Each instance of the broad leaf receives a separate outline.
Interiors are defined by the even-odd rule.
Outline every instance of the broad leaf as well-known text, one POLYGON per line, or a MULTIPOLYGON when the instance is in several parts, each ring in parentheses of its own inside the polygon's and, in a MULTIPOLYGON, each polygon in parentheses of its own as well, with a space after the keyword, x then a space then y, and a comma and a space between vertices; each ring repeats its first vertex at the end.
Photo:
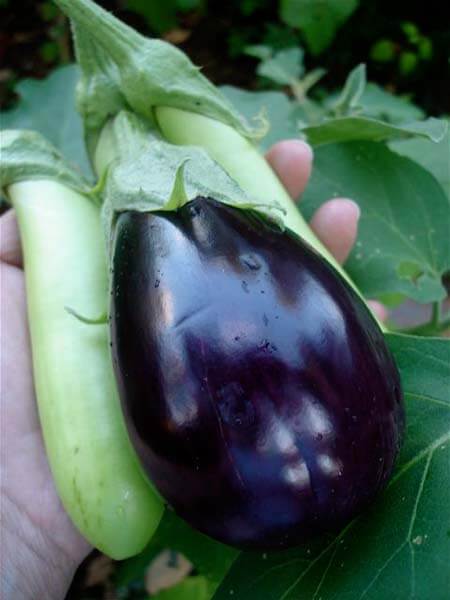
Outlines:
POLYGON ((432 173, 440 183, 450 200, 450 127, 444 138, 437 144, 424 139, 415 139, 391 142, 390 147, 400 154, 408 157, 417 162, 432 173))
POLYGON ((270 59, 273 53, 273 48, 267 45, 260 44, 258 45, 249 45, 244 48, 244 53, 248 55, 253 57, 258 58, 262 61, 270 59))
POLYGON ((304 71, 303 64, 303 51, 299 46, 287 49, 281 50, 270 57, 264 60, 258 65, 257 70, 258 75, 265 77, 280 85, 289 85, 301 77, 304 71))
POLYGON ((407 410, 407 428, 404 445, 394 475, 386 489, 370 509, 352 522, 346 529, 336 536, 326 536, 293 550, 276 553, 241 553, 216 594, 214 600, 288 600, 375 600, 394 597, 398 600, 445 600, 450 588, 450 477, 450 404, 448 384, 450 379, 450 340, 420 338, 390 334, 387 339, 400 369, 407 410))
POLYGON ((447 123, 443 120, 432 118, 407 124, 396 125, 361 116, 349 116, 328 119, 318 124, 303 126, 301 130, 311 144, 316 145, 355 140, 361 140, 380 141, 397 138, 409 138, 418 136, 426 138, 434 142, 440 142, 444 137, 448 128, 447 123))
POLYGON ((403 123, 423 119, 425 115, 422 110, 407 99, 403 97, 393 95, 381 87, 374 83, 368 83, 360 99, 360 103, 363 109, 363 113, 367 116, 395 123, 403 123))
POLYGON ((310 50, 313 54, 318 54, 330 45, 338 29, 347 19, 351 15, 358 5, 358 0, 323 0, 319 2, 316 0, 281 0, 280 7, 280 17, 284 22, 293 27, 301 29, 304 34, 310 50))
POLYGON ((338 196, 352 198, 360 205, 361 213, 357 242, 346 267, 354 281, 366 296, 373 297, 390 292, 397 292, 424 303, 443 299, 446 294, 440 278, 450 267, 450 249, 448 243, 448 233, 450 229, 450 208, 448 199, 434 177, 417 164, 392 152, 383 144, 371 142, 348 142, 318 147, 315 151, 315 162, 312 177, 304 195, 302 208, 308 218, 325 200, 338 196))
POLYGON ((231 86, 222 86, 221 90, 228 99, 246 118, 250 122, 258 115, 263 114, 269 123, 269 130, 265 137, 261 140, 260 145, 263 150, 267 150, 272 144, 280 140, 288 138, 298 137, 298 130, 296 122, 300 116, 296 112, 296 106, 284 93, 276 91, 258 92, 250 92, 231 86))
POLYGON ((25 79, 17 85, 16 91, 20 98, 18 105, 11 110, 1 114, 1 129, 31 129, 39 132, 55 145, 66 159, 75 164, 82 170, 85 175, 92 175, 84 145, 82 123, 75 107, 75 89, 79 74, 79 69, 74 64, 57 69, 45 79, 41 80, 25 79))

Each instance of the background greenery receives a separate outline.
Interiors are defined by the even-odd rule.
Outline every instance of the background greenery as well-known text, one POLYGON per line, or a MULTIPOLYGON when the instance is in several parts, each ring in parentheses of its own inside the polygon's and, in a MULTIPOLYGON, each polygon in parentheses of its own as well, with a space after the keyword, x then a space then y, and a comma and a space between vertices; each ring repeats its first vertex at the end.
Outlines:
MULTIPOLYGON (((145 34, 162 36, 182 47, 215 83, 226 83, 252 89, 266 86, 267 82, 255 76, 256 61, 245 51, 248 45, 263 45, 275 50, 297 46, 304 48, 306 69, 323 68, 328 72, 316 94, 336 88, 357 63, 363 62, 368 65, 371 80, 396 93, 408 95, 429 114, 437 115, 450 112, 450 91, 449 66, 450 32, 447 3, 435 0, 429 0, 426 4, 402 0, 242 0, 116 0, 99 2, 134 27, 145 34)), ((11 104, 16 81, 26 76, 42 77, 53 67, 68 63, 72 57, 68 24, 51 1, 19 0, 0 0, 0 20, 4 29, 1 37, 0 56, 3 67, 0 73, 2 88, 0 103, 4 106, 11 104)))
MULTIPOLYGON (((278 139, 303 135, 314 146, 315 168, 301 205, 307 217, 326 199, 341 194, 357 199, 362 211, 357 243, 345 267, 362 291, 393 306, 408 299, 433 307, 431 320, 408 334, 437 335, 449 328, 444 302, 448 293, 450 265, 450 137, 446 128, 450 107, 449 47, 450 31, 445 3, 430 2, 425 6, 402 2, 343 0, 228 0, 124 0, 101 3, 143 33, 160 36, 182 47, 249 119, 262 112, 272 127, 260 146, 265 149, 278 139)), ((450 342, 436 337, 417 337, 391 332, 387 338, 399 365, 406 398, 408 428, 395 476, 373 507, 338 535, 328 535, 296 549, 277 553, 239 553, 198 534, 168 511, 148 548, 138 556, 118 564, 94 552, 79 571, 68 597, 73 600, 116 599, 198 600, 234 598, 241 600, 378 599, 387 597, 444 600, 450 587, 450 520, 449 418, 450 342)), ((0 19, 6 28, 1 37, 1 126, 38 129, 88 176, 90 169, 83 144, 81 122, 75 110, 74 91, 79 71, 74 67, 68 24, 51 2, 0 0, 0 19)))

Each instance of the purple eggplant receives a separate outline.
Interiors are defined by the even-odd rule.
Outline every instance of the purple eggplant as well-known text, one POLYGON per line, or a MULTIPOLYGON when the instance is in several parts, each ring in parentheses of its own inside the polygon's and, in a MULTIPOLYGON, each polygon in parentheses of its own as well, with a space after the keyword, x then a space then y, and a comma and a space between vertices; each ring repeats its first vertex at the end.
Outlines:
POLYGON ((284 230, 251 212, 234 208, 200 196, 176 211, 146 213, 129 211, 118 215, 114 233, 111 320, 111 334, 115 369, 130 436, 146 472, 168 504, 193 527, 222 542, 241 548, 269 549, 293 546, 322 530, 337 530, 360 512, 387 483, 399 450, 404 426, 403 401, 398 371, 379 327, 362 300, 323 258, 290 231, 284 230))

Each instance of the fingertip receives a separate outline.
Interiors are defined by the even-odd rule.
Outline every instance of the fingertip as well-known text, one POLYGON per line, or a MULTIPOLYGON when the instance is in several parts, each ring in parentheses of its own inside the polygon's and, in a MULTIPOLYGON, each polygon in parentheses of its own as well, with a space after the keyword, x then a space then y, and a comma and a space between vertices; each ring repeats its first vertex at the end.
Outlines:
POLYGON ((311 146, 305 141, 300 139, 286 139, 275 143, 271 147, 268 151, 266 155, 272 155, 273 153, 282 155, 285 154, 296 154, 297 157, 300 156, 307 159, 311 163, 313 159, 313 150, 311 146))
POLYGON ((311 172, 313 157, 313 151, 310 145, 302 140, 296 139, 279 141, 271 147, 266 155, 266 159, 274 170, 292 198, 296 200, 304 190, 310 176, 311 172))
POLYGON ((357 203, 353 200, 349 198, 343 197, 336 197, 326 202, 323 206, 326 206, 328 211, 330 211, 330 217, 332 214, 337 217, 341 219, 346 219, 353 222, 358 223, 361 214, 360 209, 357 203))
POLYGON ((339 263, 343 263, 347 258, 356 239, 360 210, 358 205, 352 200, 348 198, 335 198, 323 204, 316 212, 311 220, 311 227, 322 242, 330 251, 339 263))
POLYGON ((14 209, 10 209, 0 217, 0 261, 9 264, 13 266, 22 267, 23 259, 17 223, 14 209))

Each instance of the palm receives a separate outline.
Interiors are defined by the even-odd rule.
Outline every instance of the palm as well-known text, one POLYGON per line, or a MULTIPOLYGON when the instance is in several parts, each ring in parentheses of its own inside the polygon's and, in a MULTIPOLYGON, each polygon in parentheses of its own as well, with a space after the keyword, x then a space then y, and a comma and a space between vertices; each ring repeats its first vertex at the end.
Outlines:
POLYGON ((30 347, 27 327, 24 277, 23 273, 18 267, 1 262, 2 300, 1 357, 2 389, 2 404, 1 437, 3 441, 2 475, 2 492, 6 504, 5 509, 13 511, 19 521, 18 526, 25 531, 34 531, 36 542, 40 538, 50 546, 55 546, 67 557, 74 559, 87 551, 87 544, 71 523, 58 498, 45 454, 34 395, 30 347))

